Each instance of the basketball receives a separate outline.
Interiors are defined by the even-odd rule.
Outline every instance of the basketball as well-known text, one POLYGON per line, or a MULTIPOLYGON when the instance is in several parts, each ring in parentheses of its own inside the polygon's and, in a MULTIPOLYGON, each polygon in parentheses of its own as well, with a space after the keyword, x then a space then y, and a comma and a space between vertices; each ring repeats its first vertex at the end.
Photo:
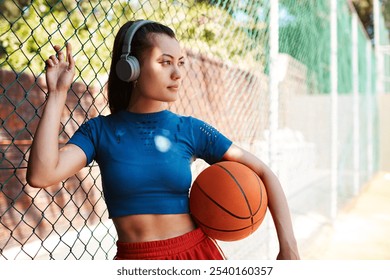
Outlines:
POLYGON ((201 172, 197 177, 193 183, 190 192, 189 205, 191 214, 194 220, 201 229, 209 236, 215 239, 223 241, 234 241, 242 239, 250 235, 257 230, 264 218, 266 213, 268 200, 264 184, 256 173, 244 165, 236 162, 225 161, 211 165, 201 172))

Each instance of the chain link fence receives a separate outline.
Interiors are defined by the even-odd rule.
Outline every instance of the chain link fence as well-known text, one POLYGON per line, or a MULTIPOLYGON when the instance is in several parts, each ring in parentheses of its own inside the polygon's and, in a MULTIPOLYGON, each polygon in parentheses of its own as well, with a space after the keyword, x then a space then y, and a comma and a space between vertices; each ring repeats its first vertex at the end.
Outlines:
MULTIPOLYGON (((177 113, 198 117, 210 123, 230 138, 274 167, 287 193, 301 250, 309 246, 311 238, 322 224, 331 222, 330 208, 332 203, 330 187, 331 163, 331 116, 330 34, 330 1, 278 1, 278 70, 277 77, 270 77, 272 63, 270 37, 275 35, 270 30, 272 1, 211 1, 201 0, 173 1, 94 0, 90 1, 54 0, 15 0, 0 2, 0 188, 0 259, 112 259, 115 253, 116 232, 108 217, 101 187, 99 168, 94 162, 72 177, 55 186, 44 189, 34 189, 27 184, 25 175, 30 146, 46 99, 46 86, 44 76, 44 61, 53 53, 52 46, 72 42, 76 64, 76 78, 69 92, 59 131, 59 146, 64 145, 76 129, 85 121, 100 114, 109 114, 105 89, 114 37, 119 27, 127 21, 142 18, 158 21, 172 27, 176 32, 187 58, 180 100, 169 107, 177 113), (276 94, 278 104, 276 130, 272 132, 271 97, 276 94), (273 93, 269 86, 271 78, 278 79, 278 91, 273 93), (269 152, 273 149, 278 151, 273 155, 269 152)), ((354 10, 344 1, 338 1, 339 84, 338 145, 338 171, 337 206, 342 207, 356 192, 356 175, 359 190, 378 168, 378 126, 375 83, 375 58, 372 47, 362 27, 358 24, 356 42, 351 38, 354 10), (357 61, 358 72, 354 77, 353 58, 357 61), (358 143, 353 142, 356 128, 360 139, 358 143), (350 107, 353 103, 358 105, 355 111, 350 107)), ((228 257, 234 259, 275 258, 278 244, 269 216, 262 227, 253 235, 242 241, 221 244, 228 257)), ((193 167, 194 177, 206 164, 198 160, 193 167)))

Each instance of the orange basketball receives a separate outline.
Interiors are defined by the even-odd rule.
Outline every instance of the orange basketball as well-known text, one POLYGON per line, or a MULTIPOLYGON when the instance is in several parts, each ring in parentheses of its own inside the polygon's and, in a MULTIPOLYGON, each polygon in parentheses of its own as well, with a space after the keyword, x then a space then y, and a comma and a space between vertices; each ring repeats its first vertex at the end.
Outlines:
POLYGON ((211 165, 201 172, 195 180, 190 191, 190 199, 189 204, 191 213, 195 221, 198 225, 206 234, 215 239, 225 241, 233 241, 242 239, 253 233, 261 225, 266 213, 268 200, 264 185, 256 173, 244 165, 236 162, 225 161, 211 165))

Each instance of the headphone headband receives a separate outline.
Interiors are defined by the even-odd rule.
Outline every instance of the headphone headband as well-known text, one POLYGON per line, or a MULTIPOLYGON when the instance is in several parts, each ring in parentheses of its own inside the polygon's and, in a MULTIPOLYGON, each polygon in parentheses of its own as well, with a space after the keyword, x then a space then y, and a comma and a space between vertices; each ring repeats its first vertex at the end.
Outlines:
POLYGON ((126 32, 122 48, 122 53, 116 65, 116 73, 119 79, 126 82, 130 82, 136 80, 140 73, 140 66, 138 61, 136 57, 130 55, 131 51, 131 43, 135 34, 139 28, 146 24, 154 22, 147 20, 140 20, 134 22, 129 28, 126 32))
POLYGON ((138 20, 133 23, 127 31, 125 36, 123 45, 122 49, 122 53, 121 58, 123 57, 124 58, 130 55, 131 51, 131 43, 136 32, 144 25, 150 23, 152 23, 152 21, 148 20, 138 20))

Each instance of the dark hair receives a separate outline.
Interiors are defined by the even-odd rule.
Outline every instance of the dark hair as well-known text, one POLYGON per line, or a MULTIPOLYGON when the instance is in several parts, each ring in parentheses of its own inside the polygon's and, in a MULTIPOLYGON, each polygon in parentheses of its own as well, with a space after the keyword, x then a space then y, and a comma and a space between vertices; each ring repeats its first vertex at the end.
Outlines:
MULTIPOLYGON (((127 31, 134 22, 135 21, 129 21, 122 26, 116 35, 113 47, 111 64, 107 87, 108 103, 111 113, 115 113, 121 110, 125 110, 129 104, 134 86, 134 82, 125 82, 119 79, 116 73, 116 65, 122 53, 122 48, 125 36, 127 31)), ((135 34, 131 43, 131 55, 135 56, 140 62, 143 52, 153 47, 152 37, 147 35, 151 33, 160 34, 165 34, 175 39, 175 34, 172 29, 159 23, 151 22, 153 23, 148 23, 139 28, 135 34)))

